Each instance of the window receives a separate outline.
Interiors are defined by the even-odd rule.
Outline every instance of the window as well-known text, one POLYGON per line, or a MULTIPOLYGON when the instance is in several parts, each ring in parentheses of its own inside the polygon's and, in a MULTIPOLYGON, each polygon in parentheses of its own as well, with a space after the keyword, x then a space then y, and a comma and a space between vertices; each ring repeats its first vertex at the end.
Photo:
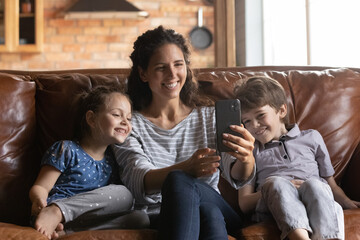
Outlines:
MULTIPOLYGON (((246 65, 304 65, 323 66, 346 67, 360 67, 360 31, 357 30, 360 23, 360 0, 261 0, 261 9, 247 6, 252 4, 250 0, 246 0, 245 8, 246 16, 258 15, 262 16, 262 27, 257 24, 252 24, 253 19, 246 17, 246 45, 251 45, 251 35, 255 28, 262 32, 262 42, 252 49, 262 49, 261 57, 251 61, 246 61, 246 65)), ((247 58, 259 54, 247 46, 245 50, 247 58)))
POLYGON ((305 4, 305 0, 290 0, 292 1, 284 0, 263 0, 263 47, 264 51, 263 55, 264 59, 264 65, 306 65, 307 63, 306 13, 305 4))
POLYGON ((360 0, 309 0, 310 26, 309 25, 310 37, 310 65, 360 67, 360 32, 357 27, 360 23, 360 17, 359 13, 360 7, 360 0))

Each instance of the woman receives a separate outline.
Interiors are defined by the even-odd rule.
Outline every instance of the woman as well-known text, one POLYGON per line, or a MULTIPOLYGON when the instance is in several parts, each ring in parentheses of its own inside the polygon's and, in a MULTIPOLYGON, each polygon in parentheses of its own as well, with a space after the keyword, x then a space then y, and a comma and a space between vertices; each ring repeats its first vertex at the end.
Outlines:
POLYGON ((122 170, 121 174, 123 182, 132 192, 135 196, 137 207, 145 209, 151 217, 153 223, 161 208, 159 223, 160 239, 227 239, 227 232, 239 227, 243 224, 243 220, 226 202, 221 196, 218 189, 219 172, 218 167, 222 168, 224 177, 235 187, 240 187, 254 176, 254 159, 252 153, 254 139, 249 132, 241 126, 233 126, 233 130, 239 132, 244 138, 228 135, 224 136, 225 144, 235 151, 221 156, 216 155, 215 136, 215 112, 214 107, 208 107, 212 103, 207 99, 200 98, 197 91, 198 87, 189 65, 189 49, 183 36, 170 29, 165 29, 161 26, 155 29, 147 31, 134 42, 134 50, 130 57, 133 64, 128 80, 128 94, 133 102, 134 112, 132 121, 133 125, 133 133, 123 145, 115 145, 114 149, 117 160, 122 170))

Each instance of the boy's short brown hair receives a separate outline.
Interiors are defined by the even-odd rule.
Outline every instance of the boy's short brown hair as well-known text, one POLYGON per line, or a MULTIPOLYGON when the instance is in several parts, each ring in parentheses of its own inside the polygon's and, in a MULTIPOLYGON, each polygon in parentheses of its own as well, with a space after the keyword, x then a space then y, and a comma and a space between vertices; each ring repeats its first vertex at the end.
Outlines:
MULTIPOLYGON (((243 82, 236 85, 234 91, 235 97, 239 99, 241 103, 241 108, 243 112, 246 112, 256 108, 259 108, 268 105, 278 111, 283 104, 287 105, 287 101, 286 96, 284 89, 280 83, 274 79, 264 76, 254 76, 249 78, 243 82)), ((284 119, 284 123, 288 123, 288 115, 284 119)))

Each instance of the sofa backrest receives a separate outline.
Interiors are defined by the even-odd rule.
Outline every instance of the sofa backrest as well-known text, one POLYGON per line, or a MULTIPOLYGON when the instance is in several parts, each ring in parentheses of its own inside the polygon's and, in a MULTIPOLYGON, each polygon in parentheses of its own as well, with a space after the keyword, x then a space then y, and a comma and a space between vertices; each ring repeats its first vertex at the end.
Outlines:
POLYGON ((99 85, 104 85, 116 83, 125 86, 126 78, 127 74, 99 74, 67 73, 62 74, 39 74, 34 78, 37 87, 36 92, 36 112, 38 129, 37 132, 39 152, 44 153, 55 141, 63 139, 71 139, 73 136, 74 115, 73 108, 76 97, 79 93, 99 85))
MULTIPOLYGON (((0 109, 2 113, 0 117, 0 221, 28 225, 30 210, 30 203, 28 197, 28 192, 37 175, 42 154, 54 141, 71 138, 73 130, 73 120, 72 105, 76 94, 84 89, 88 89, 100 84, 106 84, 116 82, 125 84, 129 69, 96 69, 94 70, 80 70, 37 72, 1 71, 0 76, 0 109)), ((274 78, 281 83, 286 91, 288 100, 290 121, 297 122, 302 129, 312 128, 318 130, 323 136, 328 147, 336 173, 336 178, 348 195, 354 199, 360 200, 360 191, 353 187, 353 182, 359 182, 360 176, 355 169, 360 169, 359 127, 360 115, 358 108, 360 101, 360 69, 328 69, 320 67, 258 67, 199 69, 193 70, 199 81, 200 92, 216 99, 234 98, 232 90, 236 82, 245 80, 248 76, 259 75, 266 75, 274 78)), ((237 195, 235 190, 231 188, 222 180, 219 186, 225 198, 230 202, 233 207, 237 207, 237 195)))
MULTIPOLYGON (((360 102, 360 69, 349 69, 345 68, 331 69, 320 67, 270 67, 227 68, 223 69, 215 69, 211 72, 205 71, 200 71, 196 74, 200 83, 202 90, 215 99, 234 98, 233 90, 234 84, 244 81, 247 77, 252 76, 263 75, 271 77, 279 81, 286 91, 288 102, 289 118, 291 123, 298 123, 301 129, 317 129, 322 135, 328 148, 335 171, 335 178, 350 198, 360 200, 360 189, 354 187, 354 183, 360 181, 360 177, 357 172, 360 167, 360 149, 359 145, 360 139, 360 114, 359 110, 360 102)), ((227 190, 222 192, 225 198, 230 202, 234 208, 237 207, 237 194, 229 190, 228 186, 224 187, 226 183, 219 187, 227 190)))

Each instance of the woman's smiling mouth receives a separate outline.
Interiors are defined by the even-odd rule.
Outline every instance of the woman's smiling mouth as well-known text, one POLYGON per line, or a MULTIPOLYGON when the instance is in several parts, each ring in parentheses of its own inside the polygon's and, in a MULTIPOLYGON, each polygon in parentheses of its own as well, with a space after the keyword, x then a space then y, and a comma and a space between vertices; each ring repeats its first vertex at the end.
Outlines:
POLYGON ((178 82, 173 82, 175 83, 171 83, 167 84, 163 83, 162 85, 169 89, 171 89, 175 88, 178 84, 178 82))

